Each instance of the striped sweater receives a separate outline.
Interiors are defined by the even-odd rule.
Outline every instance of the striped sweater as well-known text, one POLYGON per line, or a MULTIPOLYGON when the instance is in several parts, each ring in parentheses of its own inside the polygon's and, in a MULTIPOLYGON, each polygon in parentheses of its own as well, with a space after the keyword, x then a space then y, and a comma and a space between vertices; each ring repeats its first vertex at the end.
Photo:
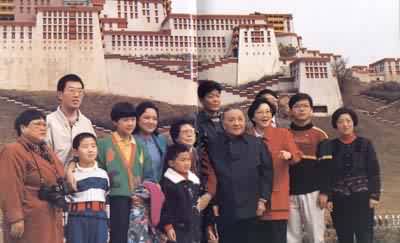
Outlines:
POLYGON ((77 187, 78 191, 72 194, 71 196, 67 197, 68 201, 73 203, 82 202, 89 202, 93 201, 104 202, 106 201, 106 197, 109 187, 109 181, 108 177, 107 172, 97 166, 97 162, 93 167, 87 168, 81 168, 77 163, 77 167, 73 175, 77 183, 77 187))

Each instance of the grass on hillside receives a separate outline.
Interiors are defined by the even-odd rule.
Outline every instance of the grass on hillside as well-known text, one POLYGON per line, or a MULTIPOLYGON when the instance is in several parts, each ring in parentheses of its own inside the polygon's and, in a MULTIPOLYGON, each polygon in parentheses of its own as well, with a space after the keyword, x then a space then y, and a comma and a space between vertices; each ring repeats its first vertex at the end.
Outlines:
POLYGON ((392 102, 400 99, 400 83, 396 82, 392 81, 394 82, 388 82, 377 84, 372 86, 368 89, 363 92, 362 93, 369 96, 386 100, 388 102, 392 102))

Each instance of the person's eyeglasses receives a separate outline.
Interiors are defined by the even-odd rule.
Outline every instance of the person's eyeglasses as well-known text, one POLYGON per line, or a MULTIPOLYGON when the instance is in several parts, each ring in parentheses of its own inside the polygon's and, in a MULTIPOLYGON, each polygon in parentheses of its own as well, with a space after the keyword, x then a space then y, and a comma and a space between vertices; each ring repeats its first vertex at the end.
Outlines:
POLYGON ((266 110, 262 111, 258 111, 255 113, 259 115, 264 114, 269 114, 273 113, 269 110, 266 110))
POLYGON ((66 89, 66 92, 71 94, 75 94, 82 95, 84 94, 84 90, 80 89, 66 89))
POLYGON ((47 126, 46 122, 40 121, 33 121, 28 124, 35 127, 47 127, 47 126))
POLYGON ((295 109, 299 109, 303 108, 304 109, 311 108, 310 105, 307 105, 304 104, 300 105, 294 105, 293 108, 295 109))
POLYGON ((195 132, 195 130, 193 129, 187 129, 185 130, 181 130, 180 133, 185 134, 194 134, 195 132))

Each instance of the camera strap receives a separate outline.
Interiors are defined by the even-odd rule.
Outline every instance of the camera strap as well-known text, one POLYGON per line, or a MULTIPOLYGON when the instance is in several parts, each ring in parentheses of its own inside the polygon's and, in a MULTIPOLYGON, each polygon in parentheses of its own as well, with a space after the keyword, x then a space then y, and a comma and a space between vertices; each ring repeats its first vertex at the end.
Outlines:
MULTIPOLYGON (((29 144, 26 144, 26 143, 22 141, 18 141, 25 149, 30 154, 35 165, 38 171, 38 172, 40 179, 40 183, 41 185, 45 184, 45 181, 43 175, 42 175, 40 167, 35 157, 34 152, 32 148, 30 148, 29 144)), ((60 178, 60 177, 57 171, 56 167, 54 163, 54 161, 50 161, 45 158, 41 157, 45 160, 52 165, 53 169, 54 169, 54 173, 56 177, 56 179, 60 178)))

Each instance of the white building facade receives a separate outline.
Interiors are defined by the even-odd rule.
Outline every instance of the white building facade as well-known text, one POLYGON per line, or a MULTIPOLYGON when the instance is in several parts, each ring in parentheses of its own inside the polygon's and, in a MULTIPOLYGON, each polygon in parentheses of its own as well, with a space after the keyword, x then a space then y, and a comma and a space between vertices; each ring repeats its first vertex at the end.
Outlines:
MULTIPOLYGON (((82 77, 88 90, 153 99, 174 104, 197 105, 196 89, 198 79, 216 80, 229 86, 238 88, 258 80, 278 75, 286 77, 280 85, 279 79, 273 80, 271 88, 282 92, 298 90, 320 96, 314 89, 314 81, 301 74, 298 79, 291 77, 293 64, 300 58, 327 58, 317 51, 310 51, 302 46, 301 37, 294 33, 293 17, 288 14, 267 14, 257 13, 245 15, 193 15, 171 12, 171 2, 166 0, 65 0, 43 0, 43 4, 33 5, 22 0, 16 11, 14 21, 0 21, 0 85, 12 89, 43 90, 55 90, 57 80, 65 74, 73 73, 82 77), (293 46, 296 50, 295 56, 281 58, 279 46, 293 46)), ((319 104, 328 106, 328 112, 342 101, 334 88, 329 99, 321 97, 319 104)), ((243 101, 243 97, 236 97, 234 93, 226 94, 228 103, 243 101)), ((327 85, 335 86, 333 78, 328 78, 327 85)))

